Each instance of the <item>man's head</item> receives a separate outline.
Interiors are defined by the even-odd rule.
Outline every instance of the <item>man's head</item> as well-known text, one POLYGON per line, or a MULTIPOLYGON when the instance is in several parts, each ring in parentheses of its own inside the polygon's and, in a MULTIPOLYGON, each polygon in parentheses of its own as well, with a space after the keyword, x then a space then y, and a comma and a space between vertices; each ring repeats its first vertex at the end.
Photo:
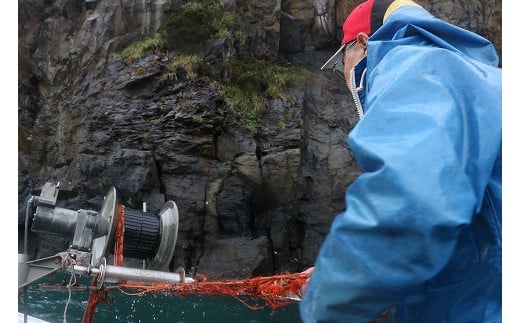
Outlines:
POLYGON ((378 29, 382 25, 384 16, 387 9, 394 0, 367 0, 356 7, 348 16, 344 22, 343 27, 343 36, 340 49, 322 66, 321 70, 331 69, 344 76, 347 81, 347 86, 352 93, 353 89, 349 81, 349 75, 351 70, 366 54, 368 37, 378 29))

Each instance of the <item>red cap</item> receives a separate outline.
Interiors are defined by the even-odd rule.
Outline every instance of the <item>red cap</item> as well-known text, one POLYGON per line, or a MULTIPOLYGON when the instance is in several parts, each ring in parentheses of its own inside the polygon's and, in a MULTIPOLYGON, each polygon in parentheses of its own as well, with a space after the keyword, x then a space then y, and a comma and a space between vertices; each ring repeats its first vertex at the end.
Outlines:
POLYGON ((342 58, 344 54, 343 51, 345 44, 357 38, 357 36, 360 32, 364 32, 369 36, 382 26, 385 13, 389 6, 394 0, 367 0, 356 7, 349 15, 346 19, 343 25, 343 38, 339 50, 320 68, 323 70, 330 69, 334 69, 342 72, 343 67, 342 58))
POLYGON ((358 5, 349 15, 346 19, 343 25, 343 35, 342 45, 356 39, 358 33, 363 32, 370 36, 374 32, 383 24, 383 17, 392 0, 368 0, 358 5))
POLYGON ((371 12, 374 0, 368 0, 358 5, 350 14, 346 19, 343 25, 343 35, 342 45, 347 43, 357 38, 358 33, 363 32, 370 36, 371 32, 371 26, 370 22, 371 12))

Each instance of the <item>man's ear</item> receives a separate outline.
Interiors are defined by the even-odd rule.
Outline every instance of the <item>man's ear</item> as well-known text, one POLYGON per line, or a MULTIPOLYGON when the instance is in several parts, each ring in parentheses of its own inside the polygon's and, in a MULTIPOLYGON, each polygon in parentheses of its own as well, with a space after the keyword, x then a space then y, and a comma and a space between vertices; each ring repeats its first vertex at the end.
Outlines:
POLYGON ((356 38, 356 39, 358 43, 359 43, 366 49, 369 36, 365 33, 363 32, 359 32, 356 38))

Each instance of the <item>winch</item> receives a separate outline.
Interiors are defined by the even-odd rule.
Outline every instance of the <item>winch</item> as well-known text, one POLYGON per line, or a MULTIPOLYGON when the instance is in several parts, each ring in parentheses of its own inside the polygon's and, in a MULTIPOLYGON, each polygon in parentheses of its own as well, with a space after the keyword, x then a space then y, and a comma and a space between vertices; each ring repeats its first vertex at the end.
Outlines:
POLYGON ((167 282, 172 283, 194 281, 189 277, 185 279, 183 269, 172 272, 168 271, 169 264, 173 256, 177 239, 179 220, 177 205, 171 200, 166 202, 157 214, 136 210, 118 203, 116 190, 113 186, 106 194, 100 211, 82 209, 72 210, 57 206, 60 183, 47 182, 43 187, 39 196, 31 196, 27 203, 26 223, 24 241, 24 253, 18 255, 18 284, 20 288, 54 272, 62 270, 77 274, 96 277, 96 288, 100 288, 106 283, 116 283, 120 281, 142 283, 167 282), (31 260, 28 250, 29 240, 32 232, 70 237, 69 248, 52 256, 31 260), (137 268, 106 264, 110 253, 115 257, 128 257, 142 261, 142 268, 137 268), (114 254, 117 249, 122 250, 118 256, 114 254))
MULTIPOLYGON (((213 296, 218 295, 226 295, 234 298, 253 310, 269 307, 276 309, 300 300, 305 286, 310 277, 310 272, 289 273, 240 279, 231 279, 210 281, 202 274, 197 274, 196 279, 185 277, 184 268, 179 268, 172 272, 168 271, 169 264, 172 259, 177 239, 179 220, 178 210, 174 201, 167 201, 157 214, 132 209, 117 202, 116 189, 112 187, 106 194, 100 211, 80 209, 74 210, 59 207, 58 198, 60 184, 48 182, 43 187, 39 196, 32 196, 28 199, 24 243, 24 253, 19 255, 19 293, 23 291, 24 305, 28 303, 27 289, 29 284, 48 275, 50 281, 55 281, 51 274, 60 270, 69 272, 71 276, 68 285, 63 280, 61 284, 38 284, 39 290, 52 291, 67 291, 69 296, 64 312, 64 323, 72 291, 91 291, 81 322, 92 323, 98 301, 110 302, 110 291, 119 291, 128 296, 138 296, 162 293, 172 296, 181 296, 192 294, 213 296), (68 248, 52 256, 38 259, 30 259, 28 244, 31 233, 40 233, 69 238, 68 248), (78 286, 75 276, 79 274, 93 277, 91 285, 78 286), (123 264, 124 257, 135 259, 142 265, 130 267, 123 264), (257 302, 264 300, 263 306, 257 302)), ((19 318, 27 322, 36 322, 27 314, 27 307, 24 314, 19 313, 19 318)))

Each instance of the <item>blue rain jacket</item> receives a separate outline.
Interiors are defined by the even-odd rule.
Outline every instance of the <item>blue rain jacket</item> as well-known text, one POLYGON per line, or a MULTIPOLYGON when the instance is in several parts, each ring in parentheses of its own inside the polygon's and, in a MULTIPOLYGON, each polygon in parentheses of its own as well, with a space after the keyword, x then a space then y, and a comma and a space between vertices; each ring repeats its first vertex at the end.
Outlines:
POLYGON ((502 247, 501 228, 502 185, 501 104, 501 71, 494 46, 484 38, 436 18, 421 7, 406 6, 395 10, 369 39, 367 58, 359 66, 367 68, 364 94, 360 95, 365 114, 349 135, 348 143, 363 173, 348 189, 346 195, 346 211, 336 217, 316 259, 315 268, 299 308, 303 322, 367 322, 389 308, 395 315, 395 322, 501 322, 502 247))

